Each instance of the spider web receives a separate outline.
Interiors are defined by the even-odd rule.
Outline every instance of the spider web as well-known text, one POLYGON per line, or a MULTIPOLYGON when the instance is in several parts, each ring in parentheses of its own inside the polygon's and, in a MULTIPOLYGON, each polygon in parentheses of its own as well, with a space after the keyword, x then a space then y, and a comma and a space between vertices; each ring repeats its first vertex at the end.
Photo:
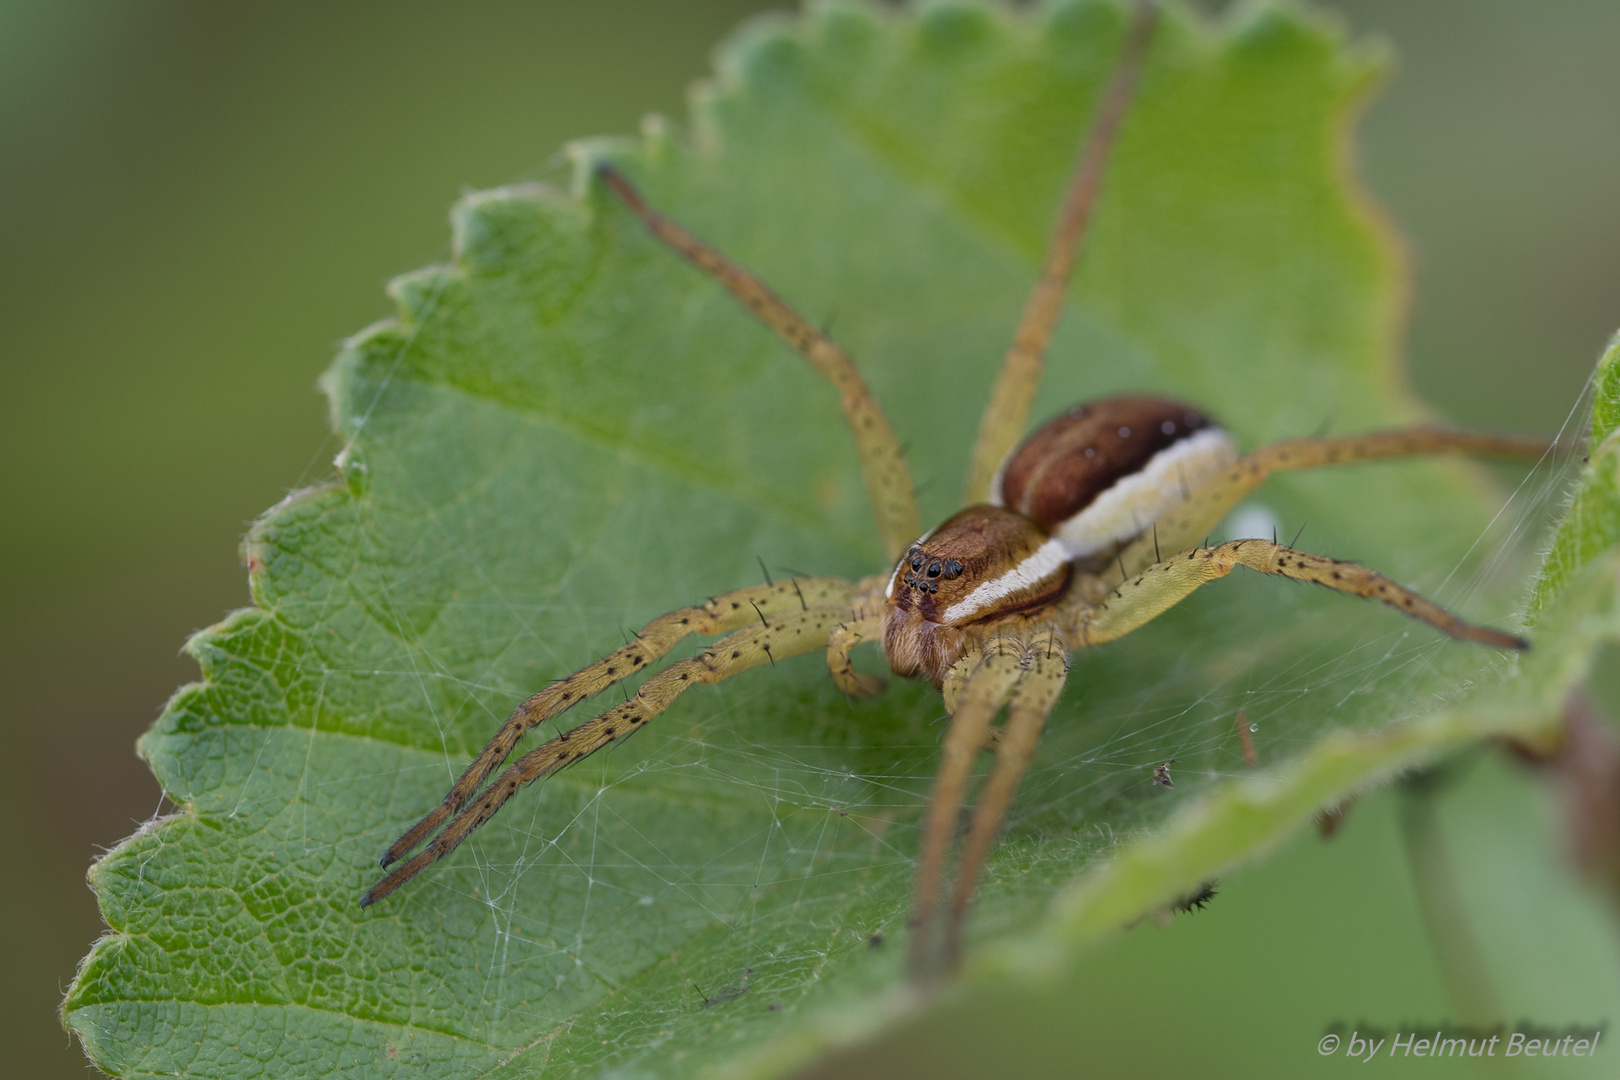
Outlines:
MULTIPOLYGON (((538 1074, 546 1068, 691 1070, 782 1029, 782 1019, 896 984, 917 830, 945 719, 936 692, 898 681, 876 702, 846 701, 813 654, 692 692, 635 737, 523 792, 449 859, 364 916, 355 905, 387 843, 431 806, 519 699, 612 649, 653 615, 775 573, 867 574, 883 569, 833 395, 717 290, 612 213, 527 187, 474 196, 457 209, 455 261, 396 281, 399 317, 356 335, 326 381, 343 447, 335 483, 293 496, 257 525, 246 547, 257 606, 193 641, 206 681, 180 692, 142 748, 185 813, 147 830, 97 867, 96 884, 116 934, 89 961, 68 1008, 114 1072, 284 1073, 293 1052, 316 1070, 538 1074), (150 1039, 152 1001, 174 1031, 216 1030, 218 1039, 150 1039)), ((990 372, 1021 302, 1074 140, 1108 64, 1115 8, 1077 3, 1028 20, 948 8, 898 22, 832 8, 800 30, 761 29, 725 55, 723 88, 700 102, 695 150, 652 132, 633 163, 652 200, 764 275, 849 345, 903 436, 930 520, 949 512, 990 372)), ((1216 32, 1171 12, 1141 121, 1123 139, 1038 410, 1124 389, 1161 389, 1206 404, 1250 445, 1318 428, 1331 411, 1348 432, 1416 415, 1380 359, 1396 302, 1387 257, 1319 149, 1366 84, 1370 65, 1297 14, 1266 13, 1216 32), (1206 189, 1233 172, 1226 202, 1206 189)), ((1245 765, 1240 717, 1265 764, 1287 761, 1329 730, 1372 728, 1429 711, 1499 662, 1383 609, 1254 575, 1233 574, 1121 642, 1080 655, 977 903, 973 931, 986 939, 1028 920, 1064 881, 1245 765), (1153 769, 1170 760, 1174 789, 1153 783, 1153 769)), ((1508 624, 1566 477, 1544 462, 1505 495, 1472 466, 1407 463, 1275 478, 1228 528, 1300 537, 1303 549, 1363 560, 1473 619, 1508 624)))
MULTIPOLYGON (((474 1020, 490 1046, 512 1046, 522 1032, 558 1038, 587 1016, 611 1031, 602 1060, 634 1058, 728 1007, 758 1015, 815 1004, 824 970, 843 965, 845 979, 880 986, 896 973, 882 957, 850 975, 850 951, 883 951, 902 938, 918 813, 935 764, 945 716, 928 689, 897 684, 882 703, 846 702, 812 655, 692 694, 639 737, 524 793, 451 860, 416 884, 407 919, 430 915, 451 939, 475 942, 474 981, 425 993, 421 1006, 474 1020), (624 1009, 602 1012, 596 1000, 651 979, 624 1009)), ((1020 923, 1080 868, 1219 780, 1246 772, 1242 725, 1265 763, 1288 759, 1331 728, 1371 728, 1432 709, 1434 697, 1456 693, 1491 661, 1379 608, 1257 576, 1241 575, 1204 591, 1124 643, 1077 656, 1069 690, 1024 786, 1008 837, 990 864, 975 928, 983 936, 1020 923), (1153 783, 1154 767, 1173 760, 1174 792, 1153 783)), ((387 775, 423 797, 391 825, 412 819, 459 773, 468 753, 535 684, 514 682, 507 659, 516 653, 559 675, 612 648, 641 619, 704 592, 694 588, 651 607, 645 594, 582 605, 570 584, 595 570, 582 557, 556 568, 556 594, 536 601, 487 573, 489 537, 465 521, 427 513, 419 543, 435 560, 467 567, 485 590, 435 608, 434 619, 517 627, 488 638, 454 634, 453 647, 490 660, 472 669, 418 627, 410 575, 391 575, 358 597, 398 634, 411 667, 341 672, 406 681, 427 709, 438 745, 387 775), (557 641, 559 624, 596 645, 572 656, 557 641)), ((1522 603, 1522 581, 1567 486, 1568 468, 1544 460, 1508 491, 1494 490, 1494 514, 1459 555, 1404 579, 1452 608, 1498 623, 1522 603)), ((714 575, 728 588, 752 581, 742 552, 698 552, 684 567, 665 561, 664 509, 641 505, 619 525, 633 538, 627 578, 674 583, 714 575)), ((1313 484, 1333 499, 1333 479, 1285 477, 1238 510, 1221 531, 1229 537, 1308 529, 1313 484)), ((347 542, 363 562, 388 563, 389 529, 357 516, 347 542)), ((405 338, 354 426, 363 431, 415 339, 405 338)), ((754 553, 779 573, 807 556, 766 547, 754 553)), ((313 732, 300 791, 333 780, 316 766, 313 732)), ((388 831, 338 841, 373 854, 388 831)), ((1309 548, 1346 556, 1330 527, 1309 548)), ((1453 468, 1450 483, 1480 483, 1477 472, 1453 468)), ((1396 484, 1403 466, 1367 467, 1396 484)), ((602 706, 635 690, 633 682, 598 699, 602 706)), ((309 855, 322 855, 318 836, 300 835, 309 855)), ((339 464, 347 473, 359 466, 351 447, 339 464)))
MULTIPOLYGON (((817 654, 689 694, 643 734, 523 793, 448 862, 414 884, 407 919, 429 916, 476 943, 478 981, 452 1003, 429 991, 422 1005, 475 1014, 491 1046, 511 1045, 517 1032, 564 1033, 578 1023, 579 1004, 649 976, 662 986, 635 995, 633 1006, 592 1016, 604 1027, 603 1060, 633 1059, 733 1003, 756 1014, 814 1004, 822 970, 901 942, 920 811, 946 721, 936 693, 898 683, 882 703, 850 703, 833 687, 817 654)), ((1263 764, 1292 758, 1330 728, 1366 729, 1420 714, 1488 668, 1492 661, 1376 606, 1251 575, 1234 575, 1115 646, 1077 655, 1069 687, 1023 789, 1006 839, 990 863, 975 930, 986 937, 1031 917, 1059 883, 1215 782, 1248 772, 1240 726, 1246 727, 1263 764), (1153 783, 1154 767, 1173 760, 1174 791, 1153 783)), ((406 669, 366 669, 362 674, 414 682, 423 704, 438 706, 448 686, 460 709, 431 712, 439 747, 390 774, 411 790, 431 792, 393 825, 409 821, 458 775, 470 750, 504 718, 504 708, 530 691, 495 661, 471 674, 412 625, 409 581, 392 578, 361 600, 390 619, 416 663, 406 669)), ((1459 556, 1403 579, 1449 607, 1500 624, 1523 602, 1523 583, 1568 488, 1569 466, 1544 459, 1509 488, 1488 488, 1496 510, 1459 556)), ((642 595, 623 605, 529 602, 491 581, 487 594, 453 602, 459 617, 478 622, 493 607, 517 637, 456 638, 472 654, 532 654, 558 675, 614 647, 641 618, 703 593, 694 589, 650 609, 642 595), (598 647, 569 657, 556 645, 556 625, 572 624, 598 647)), ((1282 482, 1239 508, 1215 538, 1310 530, 1297 506, 1311 499, 1282 482)), ((637 576, 655 562, 663 579, 695 579, 751 559, 701 554, 685 569, 662 565, 658 512, 632 518, 637 576)), ((488 556, 477 533, 430 514, 423 548, 475 571, 488 556)), ((349 539, 356 552, 376 556, 391 540, 362 518, 349 539)), ((852 977, 875 987, 895 977, 895 964, 879 960, 852 977)), ((389 833, 340 840, 372 855, 389 833)), ((1315 549, 1344 557, 1331 530, 1321 529, 1315 549)), ((301 787, 331 782, 314 772, 314 736, 301 787)), ((595 700, 597 709, 635 691, 633 681, 595 700)), ((1480 483, 1477 470, 1455 468, 1453 482, 1480 483)), ((1561 437, 1574 434, 1585 405, 1573 409, 1561 437)), ((1413 466, 1372 466, 1388 481, 1413 466)), ((569 563, 557 573, 564 584, 585 571, 569 563)), ((758 555, 778 574, 784 566, 768 549, 758 555)), ((306 832, 302 841, 317 855, 322 842, 306 832)), ((695 655, 697 640, 672 655, 695 655)))

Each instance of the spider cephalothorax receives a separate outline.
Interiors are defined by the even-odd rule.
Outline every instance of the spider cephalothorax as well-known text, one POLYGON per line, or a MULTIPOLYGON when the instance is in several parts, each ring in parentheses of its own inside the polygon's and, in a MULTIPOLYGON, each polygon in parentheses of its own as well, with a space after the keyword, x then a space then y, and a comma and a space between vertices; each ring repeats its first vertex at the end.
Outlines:
POLYGON ((1338 438, 1294 439, 1239 455, 1235 441, 1198 410, 1163 397, 1115 396, 1070 409, 1018 444, 1114 134, 1123 118, 1154 23, 1151 6, 1140 5, 1123 40, 1121 55, 1082 147, 1041 272, 992 391, 971 457, 963 509, 921 539, 915 494, 899 440, 847 354, 751 274, 651 208, 616 167, 599 163, 594 175, 649 231, 726 288, 835 386, 859 455, 872 510, 892 569, 861 580, 798 578, 746 587, 658 617, 613 653, 550 684, 521 704, 436 806, 387 850, 382 864, 404 860, 362 897, 362 905, 378 902, 456 847, 520 789, 642 729, 692 686, 716 683, 759 665, 822 649, 834 684, 855 698, 879 693, 884 682, 853 667, 850 652, 861 643, 879 641, 894 674, 925 677, 941 689, 951 719, 923 826, 911 940, 913 971, 926 972, 955 962, 967 908, 983 865, 1068 674, 1067 653, 1123 637, 1237 565, 1383 602, 1454 637, 1506 649, 1527 647, 1514 635, 1470 624, 1373 571, 1259 538, 1210 545, 1203 539, 1273 472, 1450 451, 1517 456, 1541 454, 1546 442, 1417 428, 1338 438), (490 780, 525 733, 595 694, 650 671, 635 695, 529 751, 490 780), (964 838, 944 922, 943 950, 936 949, 940 892, 976 759, 988 747, 997 755, 964 838), (652 668, 691 634, 722 635, 693 657, 652 668))
POLYGON ((949 668, 997 627, 1060 602, 1068 592, 1073 570, 1064 546, 1026 516, 984 503, 959 512, 919 541, 903 555, 885 591, 886 605, 882 642, 891 671, 903 676, 923 675, 940 686, 949 668))

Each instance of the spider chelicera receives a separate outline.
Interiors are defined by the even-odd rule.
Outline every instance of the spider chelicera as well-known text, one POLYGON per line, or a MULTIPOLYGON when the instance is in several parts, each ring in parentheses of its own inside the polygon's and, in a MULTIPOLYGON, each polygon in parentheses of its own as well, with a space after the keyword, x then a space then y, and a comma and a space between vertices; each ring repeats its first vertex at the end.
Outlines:
POLYGON ((853 669, 850 650, 864 641, 878 641, 894 674, 928 679, 941 690, 951 718, 923 826, 909 956, 917 975, 949 969, 958 959, 964 918, 983 865, 1067 677, 1069 652, 1120 638, 1238 565, 1381 601, 1454 637, 1504 649, 1528 647, 1518 636, 1469 624, 1372 570, 1261 539, 1198 543, 1273 472, 1450 451, 1507 456, 1540 456, 1547 442, 1424 428, 1288 440, 1240 456, 1232 438, 1199 410, 1164 397, 1120 396, 1076 406, 1018 443, 1116 130, 1123 121, 1155 22, 1151 5, 1139 5, 1081 147, 1041 271, 994 386, 972 454, 963 510, 922 536, 912 483, 895 433, 848 356, 753 275, 651 208, 616 167, 600 163, 595 176, 658 238, 725 287, 837 388, 892 569, 862 580, 800 578, 740 589, 654 619, 623 647, 524 700, 458 779, 444 800, 389 848, 381 863, 389 867, 428 841, 363 896, 363 906, 383 899, 458 845, 525 784, 550 775, 645 726, 690 686, 715 683, 762 664, 823 649, 835 684, 856 698, 878 694, 884 681, 853 669), (626 678, 641 674, 691 634, 724 635, 694 658, 675 662, 647 678, 633 697, 526 753, 484 786, 528 730, 626 678), (997 755, 961 844, 948 902, 940 896, 975 758, 988 748, 997 755))

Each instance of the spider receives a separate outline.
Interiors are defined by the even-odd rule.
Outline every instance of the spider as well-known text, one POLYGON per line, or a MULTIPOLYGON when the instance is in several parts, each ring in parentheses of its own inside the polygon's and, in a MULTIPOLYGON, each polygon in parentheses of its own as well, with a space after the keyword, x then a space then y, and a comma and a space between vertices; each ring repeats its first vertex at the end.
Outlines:
POLYGON ((595 179, 658 239, 722 285, 835 386, 859 455, 867 493, 891 568, 858 581, 812 576, 739 589, 655 618, 620 649, 544 688, 520 704, 437 805, 388 849, 380 862, 393 868, 359 902, 375 904, 450 852, 524 786, 573 764, 644 727, 692 686, 717 683, 755 667, 823 649, 835 684, 854 698, 881 693, 884 680, 856 671, 849 659, 857 644, 876 641, 894 675, 925 678, 941 691, 951 718, 924 819, 911 924, 909 967, 920 978, 952 969, 960 957, 964 922, 977 880, 1068 674, 1068 653, 1120 638, 1238 566, 1381 601, 1453 637, 1511 651, 1528 647, 1515 635, 1470 624, 1372 570, 1260 538, 1198 543, 1272 472, 1445 452, 1534 457, 1548 449, 1544 441, 1426 428, 1287 440, 1240 455, 1232 437, 1201 411, 1175 400, 1147 395, 1118 396, 1075 406, 1019 442, 1090 214, 1154 30, 1153 7, 1135 7, 1116 62, 1080 147, 1041 269, 991 393, 971 457, 962 511, 923 534, 909 472, 894 431, 848 355, 751 273, 652 208, 613 163, 597 162, 595 179), (692 634, 724 635, 691 659, 678 660, 647 678, 634 696, 521 756, 485 786, 527 731, 622 680, 640 675, 692 634), (961 844, 948 897, 941 896, 974 763, 988 749, 996 755, 961 844))

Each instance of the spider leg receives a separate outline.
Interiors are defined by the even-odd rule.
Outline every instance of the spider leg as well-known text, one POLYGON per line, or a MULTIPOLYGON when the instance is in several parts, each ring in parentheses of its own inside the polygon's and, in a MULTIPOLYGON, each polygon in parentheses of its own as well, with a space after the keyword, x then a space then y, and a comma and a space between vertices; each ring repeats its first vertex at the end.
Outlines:
POLYGON ((882 678, 863 674, 854 669, 850 660, 850 651, 863 641, 882 637, 882 616, 874 614, 866 618, 842 624, 829 635, 827 646, 827 662, 835 682, 841 690, 853 697, 871 697, 881 693, 886 684, 882 678))
POLYGON ((1320 585, 1352 595, 1378 600, 1453 637, 1503 649, 1524 650, 1529 643, 1511 634, 1465 622, 1434 603, 1365 567, 1302 552, 1269 540, 1249 539, 1227 542, 1213 547, 1194 547, 1151 567, 1124 583, 1093 609, 1079 609, 1076 639, 1088 645, 1113 640, 1136 629, 1186 597, 1201 585, 1224 576, 1239 564, 1261 572, 1320 585))
MULTIPOLYGON (((1155 521, 1157 544, 1174 551, 1194 544, 1211 532, 1243 499, 1255 490, 1274 472, 1407 458, 1449 452, 1504 458, 1539 458, 1554 449, 1549 440, 1429 428, 1409 428, 1342 437, 1301 438, 1274 443, 1250 453, 1188 491, 1185 500, 1155 521)), ((1126 547, 1119 560, 1123 572, 1111 568, 1100 575, 1112 585, 1158 561, 1155 535, 1145 534, 1126 547)))
POLYGON ((935 911, 947 854, 974 761, 984 744, 992 722, 1023 674, 1022 651, 1011 639, 997 639, 985 647, 981 658, 970 654, 956 666, 971 669, 956 698, 925 820, 913 913, 909 960, 914 977, 928 973, 934 931, 935 911))
POLYGON ((462 810, 423 850, 393 870, 360 899, 364 907, 385 897, 452 850, 496 812, 520 787, 558 771, 627 736, 667 709, 682 692, 694 685, 715 683, 749 669, 824 647, 831 630, 850 616, 847 606, 828 605, 784 612, 722 638, 693 659, 678 661, 647 679, 635 696, 525 754, 507 768, 481 794, 462 810))
POLYGON ((812 367, 838 390, 845 421, 856 443, 868 497, 889 559, 893 562, 921 530, 913 485, 898 439, 875 397, 846 353, 772 291, 763 281, 648 205, 636 188, 614 166, 604 163, 597 167, 598 176, 656 237, 720 283, 781 338, 802 354, 812 367))
POLYGON ((1005 815, 1028 767, 1043 729, 1064 688, 1069 668, 1066 645, 1056 633, 1044 631, 1033 636, 1022 653, 1025 670, 1009 702, 1007 717, 995 746, 997 760, 982 791, 964 845, 953 889, 945 931, 945 967, 954 970, 959 960, 967 910, 987 856, 997 838, 1005 815))
POLYGON ((715 598, 702 605, 679 609, 650 621, 628 644, 590 665, 550 685, 522 702, 456 781, 442 802, 402 835, 380 859, 385 868, 406 855, 466 804, 527 731, 579 702, 643 670, 692 633, 713 634, 735 630, 783 612, 847 603, 859 587, 838 578, 800 578, 737 590, 715 598))
POLYGON ((1028 298, 989 399, 974 446, 964 490, 964 506, 987 501, 994 472, 1023 433, 1032 399, 1041 380, 1046 349, 1061 315, 1064 297, 1102 182, 1109 154, 1131 100, 1156 20, 1155 4, 1142 2, 1135 5, 1114 70, 1099 96, 1093 119, 1080 148, 1036 285, 1028 298))

